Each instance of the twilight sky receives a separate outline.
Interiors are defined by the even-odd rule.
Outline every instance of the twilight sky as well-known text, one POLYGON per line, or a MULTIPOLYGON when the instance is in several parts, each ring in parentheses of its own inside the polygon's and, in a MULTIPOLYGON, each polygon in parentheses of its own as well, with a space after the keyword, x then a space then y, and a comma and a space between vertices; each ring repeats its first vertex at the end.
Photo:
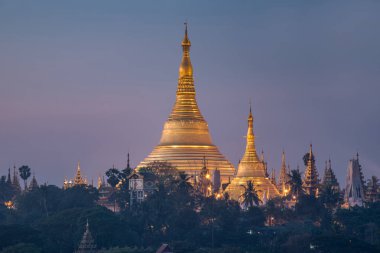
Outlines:
POLYGON ((302 157, 312 141, 319 172, 323 175, 324 161, 331 157, 333 168, 342 187, 349 161, 358 150, 366 179, 372 175, 380 176, 380 1, 371 0, 311 1, 118 1, 28 1, 0 0, 0 175, 5 175, 9 166, 27 164, 34 170, 38 181, 61 185, 64 177, 74 177, 77 160, 81 162, 82 171, 91 181, 113 165, 120 168, 125 166, 127 152, 131 152, 131 162, 134 167, 148 154, 159 141, 162 128, 174 102, 181 51, 180 43, 183 37, 183 22, 188 19, 191 52, 198 103, 208 123, 214 142, 228 159, 236 165, 244 151, 249 99, 252 99, 257 149, 264 149, 269 168, 279 170, 282 150, 286 152, 288 162, 293 169, 299 164, 303 172, 302 157))

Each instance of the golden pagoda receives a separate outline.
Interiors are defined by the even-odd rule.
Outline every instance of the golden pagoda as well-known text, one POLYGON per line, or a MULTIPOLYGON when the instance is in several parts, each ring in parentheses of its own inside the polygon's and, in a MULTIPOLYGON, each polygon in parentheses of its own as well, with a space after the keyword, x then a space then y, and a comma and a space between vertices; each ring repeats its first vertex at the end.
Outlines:
POLYGON ((248 183, 246 182, 251 180, 261 200, 269 199, 274 197, 279 196, 279 192, 275 184, 268 177, 266 171, 266 166, 264 161, 259 159, 256 152, 255 143, 255 136, 253 130, 253 118, 251 108, 250 109, 248 120, 248 129, 246 139, 246 147, 245 152, 238 166, 237 174, 236 176, 227 187, 225 191, 227 192, 232 199, 236 200, 241 201, 240 197, 244 191, 244 186, 248 183))
POLYGON ((190 48, 191 44, 188 37, 187 26, 185 22, 185 35, 182 44, 183 51, 182 60, 179 69, 179 76, 175 103, 167 121, 165 122, 160 142, 153 150, 148 157, 143 160, 136 168, 146 167, 153 162, 164 162, 169 163, 180 171, 184 171, 190 175, 200 174, 203 164, 203 159, 207 158, 207 167, 212 170, 217 169, 220 171, 222 181, 226 182, 235 175, 235 167, 222 155, 218 149, 212 142, 207 123, 203 117, 197 105, 195 87, 194 88, 193 70, 190 58, 190 48))

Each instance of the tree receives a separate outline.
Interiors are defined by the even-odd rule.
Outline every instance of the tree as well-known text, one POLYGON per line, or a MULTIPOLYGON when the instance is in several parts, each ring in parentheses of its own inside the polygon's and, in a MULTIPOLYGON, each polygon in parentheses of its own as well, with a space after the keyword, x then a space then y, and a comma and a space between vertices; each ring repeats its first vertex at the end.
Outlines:
POLYGON ((302 181, 301 172, 300 174, 299 170, 291 170, 291 173, 289 174, 288 175, 290 179, 289 179, 288 183, 290 186, 290 193, 292 193, 288 196, 292 196, 297 198, 301 195, 303 194, 302 181))
POLYGON ((31 169, 26 165, 24 165, 19 168, 20 177, 23 179, 24 183, 24 190, 28 189, 27 188, 27 180, 31 175, 31 169))
POLYGON ((12 189, 12 185, 6 182, 6 178, 5 176, 1 176, 0 181, 0 203, 3 203, 7 201, 11 200, 15 193, 13 187, 12 189))
POLYGON ((376 176, 372 176, 368 181, 366 187, 367 201, 370 202, 377 202, 379 199, 379 181, 377 177, 376 176))
POLYGON ((339 192, 334 186, 330 185, 324 185, 321 189, 319 196, 319 200, 325 207, 331 211, 333 209, 337 206, 340 200, 340 194, 339 192))
MULTIPOLYGON (((307 163, 309 159, 310 155, 310 154, 308 151, 303 157, 303 161, 305 166, 307 166, 307 163)), ((314 154, 312 154, 312 162, 314 165, 315 161, 314 154)))
POLYGON ((190 193, 193 189, 193 187, 190 182, 191 176, 189 176, 184 172, 179 172, 177 179, 175 181, 176 186, 176 190, 181 193, 190 193))
POLYGON ((247 209, 250 207, 253 207, 254 205, 258 206, 261 201, 254 186, 252 181, 248 180, 250 181, 247 181, 247 185, 242 185, 240 186, 244 188, 244 192, 240 197, 242 198, 242 202, 243 206, 247 209))
POLYGON ((117 169, 113 167, 106 171, 107 181, 114 189, 117 184, 118 184, 122 177, 122 176, 121 172, 117 169))

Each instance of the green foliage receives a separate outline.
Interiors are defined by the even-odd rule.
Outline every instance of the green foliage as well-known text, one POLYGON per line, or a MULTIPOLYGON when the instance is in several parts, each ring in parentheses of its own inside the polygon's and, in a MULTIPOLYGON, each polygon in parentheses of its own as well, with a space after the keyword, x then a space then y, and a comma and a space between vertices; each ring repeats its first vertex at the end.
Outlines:
POLYGON ((254 205, 258 206, 261 201, 255 188, 252 181, 247 181, 247 185, 242 185, 240 186, 244 188, 244 193, 240 196, 242 199, 242 205, 247 209, 254 206, 254 205))
MULTIPOLYGON (((41 244, 41 240, 40 233, 39 231, 30 227, 26 225, 22 225, 15 224, 11 225, 6 225, 0 226, 0 250, 2 250, 8 247, 10 248, 15 245, 22 244, 41 244)), ((6 249, 9 250, 6 252, 11 252, 10 249, 6 249)))
MULTIPOLYGON (((156 165, 143 173, 155 181, 156 189, 144 202, 125 209, 120 213, 114 213, 105 208, 96 205, 98 191, 91 187, 75 187, 65 190, 52 186, 42 186, 32 191, 25 192, 16 198, 16 210, 0 208, 0 229, 0 252, 10 252, 73 253, 81 239, 88 219, 91 233, 102 253, 120 253, 124 252, 145 253, 153 252, 164 242, 169 243, 175 253, 210 252, 234 252, 238 253, 263 252, 378 252, 380 248, 380 203, 372 203, 370 208, 354 208, 346 210, 340 209, 328 189, 322 189, 320 197, 316 198, 301 194, 294 209, 285 208, 283 197, 269 200, 265 206, 251 206, 246 210, 241 209, 238 202, 231 200, 226 196, 220 200, 211 195, 207 197, 195 190, 190 183, 190 177, 171 168, 162 173, 157 173, 161 165, 156 165), (270 227, 265 225, 269 217, 274 217, 274 226, 270 227)), ((253 197, 254 187, 245 186, 251 204, 255 202, 253 197)), ((114 191, 121 192, 122 183, 114 191)), ((293 176, 299 179, 300 173, 296 172, 293 176)))
POLYGON ((290 174, 288 174, 289 178, 290 178, 288 182, 290 185, 290 194, 288 195, 290 199, 293 196, 299 197, 304 194, 302 186, 302 178, 301 174, 299 170, 291 170, 290 174))
MULTIPOLYGON (((307 163, 309 159, 310 155, 310 153, 309 152, 305 153, 305 154, 302 159, 303 159, 304 165, 307 166, 307 163)), ((315 158, 313 153, 312 156, 312 163, 315 163, 315 158)))
POLYGON ((110 169, 106 171, 107 180, 108 184, 115 188, 115 187, 123 177, 123 175, 118 169, 114 168, 110 168, 110 169))
POLYGON ((29 244, 21 243, 19 244, 18 244, 4 248, 0 253, 36 253, 40 253, 42 252, 41 248, 39 248, 33 244, 29 244))
POLYGON ((6 177, 4 176, 2 176, 0 180, 0 202, 1 204, 12 199, 15 194, 15 192, 11 184, 7 182, 6 181, 6 177))
POLYGON ((146 248, 130 247, 122 247, 124 248, 114 247, 116 248, 111 248, 107 250, 101 250, 97 253, 153 253, 156 251, 150 248, 146 248))
POLYGON ((27 180, 31 175, 31 169, 26 165, 24 165, 19 168, 20 177, 23 179, 24 183, 24 188, 26 191, 27 187, 27 180))

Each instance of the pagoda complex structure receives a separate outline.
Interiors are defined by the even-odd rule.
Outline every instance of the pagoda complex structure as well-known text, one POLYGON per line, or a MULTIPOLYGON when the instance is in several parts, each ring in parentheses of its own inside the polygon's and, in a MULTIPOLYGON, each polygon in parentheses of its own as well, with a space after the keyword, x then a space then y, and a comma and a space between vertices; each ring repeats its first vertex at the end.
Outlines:
POLYGON ((312 146, 310 143, 310 149, 308 155, 307 163, 304 176, 303 185, 304 190, 307 195, 313 195, 316 197, 318 196, 319 186, 318 172, 316 168, 315 163, 314 155, 312 150, 312 146))
POLYGON ((82 177, 81 171, 80 164, 78 160, 76 174, 74 179, 67 180, 66 178, 64 181, 63 188, 66 189, 70 188, 74 186, 81 186, 79 185, 86 186, 87 184, 87 179, 82 177))
POLYGON ((199 174, 202 171, 204 156, 207 160, 207 166, 211 169, 219 169, 222 182, 226 182, 235 175, 235 169, 232 163, 226 159, 212 142, 207 123, 201 113, 196 100, 196 94, 193 76, 193 69, 190 58, 190 50, 191 44, 189 39, 186 23, 185 35, 182 44, 183 53, 181 63, 179 69, 179 75, 176 96, 176 101, 168 118, 164 125, 160 141, 158 145, 153 150, 137 167, 137 169, 148 166, 153 162, 163 162, 167 163, 181 171, 185 171, 189 175, 199 174))
POLYGON ((353 206, 362 206, 364 205, 365 195, 364 183, 361 165, 360 165, 359 161, 359 157, 357 153, 357 157, 349 161, 347 172, 345 192, 344 199, 346 206, 352 207, 353 206))
POLYGON ((339 191, 339 184, 337 180, 334 172, 332 169, 331 163, 331 159, 329 159, 328 162, 326 161, 325 169, 322 182, 322 186, 325 187, 331 187, 337 191, 339 191))
POLYGON ((253 118, 251 108, 250 109, 248 120, 248 128, 246 138, 246 147, 245 152, 238 166, 237 173, 235 177, 227 187, 225 191, 226 191, 233 200, 241 201, 241 196, 244 191, 244 187, 248 181, 252 181, 253 184, 262 202, 263 201, 280 195, 276 185, 272 183, 271 179, 269 179, 266 170, 266 165, 264 161, 258 158, 256 151, 255 142, 255 137, 253 129, 253 118))

